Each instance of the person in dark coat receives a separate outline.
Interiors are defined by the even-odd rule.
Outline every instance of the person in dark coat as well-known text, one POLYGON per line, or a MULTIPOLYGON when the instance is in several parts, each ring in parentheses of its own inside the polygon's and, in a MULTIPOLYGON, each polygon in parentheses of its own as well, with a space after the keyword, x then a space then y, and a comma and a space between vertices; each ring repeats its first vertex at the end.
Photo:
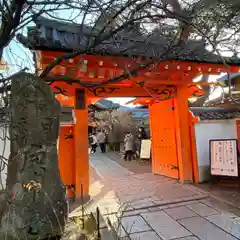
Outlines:
POLYGON ((136 147, 137 151, 135 152, 137 152, 137 156, 140 157, 141 145, 142 140, 147 139, 147 135, 144 128, 143 127, 139 127, 138 130, 137 134, 136 147))
POLYGON ((90 134, 89 139, 89 140, 91 147, 91 153, 95 153, 97 148, 97 139, 95 135, 94 134, 90 134))

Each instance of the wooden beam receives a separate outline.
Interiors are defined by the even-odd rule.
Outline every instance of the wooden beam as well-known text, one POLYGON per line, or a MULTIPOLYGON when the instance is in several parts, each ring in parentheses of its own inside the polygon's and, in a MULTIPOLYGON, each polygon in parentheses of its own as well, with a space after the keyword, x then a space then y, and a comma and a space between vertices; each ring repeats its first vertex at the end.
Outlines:
MULTIPOLYGON (((171 84, 180 85, 188 83, 191 83, 194 77, 189 77, 194 75, 193 74, 187 74, 189 73, 182 74, 179 72, 164 72, 160 74, 159 75, 154 73, 146 74, 139 72, 139 76, 133 76, 125 79, 117 83, 114 84, 117 85, 132 85, 133 82, 141 83, 143 82, 146 84, 152 85, 171 84)), ((69 79, 72 79, 70 78, 78 79, 85 82, 92 83, 99 83, 99 84, 103 83, 112 78, 120 76, 121 75, 120 71, 119 73, 115 72, 115 73, 106 72, 106 74, 100 75, 97 73, 98 69, 84 73, 75 72, 70 74, 67 72, 67 68, 60 66, 59 66, 54 69, 52 73, 49 74, 49 77, 53 76, 54 78, 63 76, 67 78, 68 75, 69 79)), ((196 72, 195 76, 197 76, 196 72)))
MULTIPOLYGON (((149 97, 154 98, 159 96, 162 100, 163 95, 161 92, 166 89, 171 88, 171 85, 161 85, 157 86, 153 85, 147 85, 146 87, 142 87, 136 84, 131 85, 133 86, 122 86, 108 85, 101 87, 86 88, 86 93, 89 98, 97 98, 120 97, 149 97)), ((62 97, 58 97, 60 101, 64 101, 64 96, 75 96, 76 89, 84 88, 77 84, 73 84, 71 85, 64 82, 56 82, 50 85, 53 91, 57 94, 63 95, 62 97)), ((194 84, 190 84, 185 86, 188 88, 188 95, 189 97, 193 95, 196 96, 201 96, 205 92, 194 84)), ((72 105, 73 100, 69 100, 68 101, 66 97, 66 102, 70 101, 69 105, 72 105)))
MULTIPOLYGON (((112 85, 108 85, 102 87, 90 88, 86 89, 86 94, 91 98, 98 98, 119 97, 145 97, 149 96, 149 95, 145 89, 139 86, 123 87, 119 87, 112 85)), ((74 96, 75 94, 75 90, 81 88, 81 86, 74 84, 70 85, 64 82, 56 82, 50 85, 53 90, 56 94, 62 94, 68 96, 74 96)), ((158 88, 161 89, 161 87, 158 88)))
MULTIPOLYGON (((83 72, 95 71, 98 69, 107 70, 111 72, 117 71, 121 71, 130 70, 140 66, 143 62, 147 62, 141 58, 135 59, 124 57, 109 56, 91 55, 80 55, 80 56, 67 60, 63 61, 60 65, 68 69, 78 68, 82 68, 83 72)), ((197 62, 186 61, 170 60, 166 60, 153 65, 147 70, 142 71, 146 73, 148 72, 156 74, 160 74, 165 71, 172 72, 178 71, 176 72, 186 73, 197 72, 201 74, 220 74, 221 72, 225 72, 229 70, 232 72, 240 72, 240 66, 230 66, 228 70, 228 68, 222 64, 203 63, 197 62)), ((49 64, 57 57, 64 55, 64 53, 47 51, 41 51, 42 57, 42 64, 49 64)), ((141 71, 141 75, 143 74, 141 71)))

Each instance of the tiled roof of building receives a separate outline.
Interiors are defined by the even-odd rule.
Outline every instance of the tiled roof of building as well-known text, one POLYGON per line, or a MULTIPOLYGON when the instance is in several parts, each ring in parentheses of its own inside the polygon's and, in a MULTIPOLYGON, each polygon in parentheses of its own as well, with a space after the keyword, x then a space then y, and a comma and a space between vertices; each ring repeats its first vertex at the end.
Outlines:
MULTIPOLYGON (((240 109, 232 108, 214 108, 198 107, 194 107, 189 109, 194 115, 195 116, 200 118, 200 120, 223 120, 240 118, 240 109)), ((72 114, 72 108, 67 106, 63 106, 60 118, 61 123, 62 122, 69 122, 73 121, 72 114)), ((133 118, 142 118, 144 119, 148 117, 149 113, 148 109, 146 108, 140 109, 142 108, 130 108, 126 111, 131 111, 133 114, 133 118)), ((98 122, 98 125, 104 124, 102 122, 98 121, 95 119, 91 119, 91 113, 89 116, 89 122, 98 122)))
POLYGON ((120 107, 120 104, 116 103, 115 103, 112 101, 105 99, 101 99, 95 104, 99 104, 101 105, 106 109, 116 109, 120 107))
MULTIPOLYGON (((240 118, 240 109, 234 109, 214 108, 207 108, 198 107, 194 108, 190 108, 190 110, 194 115, 195 116, 200 118, 200 120, 228 120, 233 119, 240 118)), ((67 106, 63 106, 62 111, 60 118, 61 123, 69 123, 73 122, 72 112, 72 108, 67 106)), ((144 109, 138 108, 132 108, 134 109, 129 109, 129 111, 132 111, 134 120, 135 119, 145 119, 148 117, 149 113, 147 108, 142 108, 144 109)), ((104 124, 104 122, 100 120, 97 119, 89 113, 89 126, 97 127, 104 124)))
MULTIPOLYGON (((94 104, 89 105, 88 109, 89 109, 88 119, 89 123, 89 127, 91 125, 97 125, 95 126, 103 124, 103 121, 99 121, 95 119, 94 112, 97 111, 105 110, 110 109, 114 109, 119 107, 119 104, 117 104, 113 102, 106 99, 101 99, 101 100, 94 104)), ((73 107, 71 107, 63 105, 62 108, 62 110, 60 116, 60 121, 63 125, 65 122, 65 124, 69 123, 69 124, 73 123, 73 117, 72 113, 73 107)))
POLYGON ((215 108, 190 108, 190 110, 195 116, 200 118, 200 120, 224 120, 231 119, 240 118, 240 109, 233 109, 215 108))
MULTIPOLYGON (((220 108, 231 109, 235 108, 233 109, 238 109, 239 107, 239 100, 238 100, 235 102, 230 99, 226 98, 223 99, 222 96, 218 98, 207 102, 206 105, 206 107, 213 108, 220 108)), ((240 96, 235 95, 234 98, 239 99, 240 96)), ((226 97, 228 97, 227 95, 226 97)))
POLYGON ((119 108, 120 111, 124 111, 131 112, 132 114, 132 118, 135 119, 144 119, 148 118, 149 113, 148 110, 149 109, 143 108, 144 109, 138 108, 132 108, 123 106, 119 108))
MULTIPOLYGON (((139 34, 133 34, 133 31, 124 29, 114 36, 102 42, 88 52, 83 52, 86 54, 98 54, 124 56, 138 56, 156 58, 164 56, 165 59, 170 59, 186 61, 192 61, 214 63, 222 63, 222 58, 206 50, 204 41, 190 40, 183 46, 172 47, 172 40, 168 35, 163 35, 163 31, 156 31, 150 35, 139 34), (166 51, 171 46, 167 56, 166 51)), ((20 42, 31 49, 36 50, 45 50, 58 51, 71 52, 75 49, 84 50, 92 33, 92 28, 88 26, 62 22, 55 20, 40 17, 35 19, 36 27, 28 28, 28 35, 24 36, 20 34, 17 37, 20 42)), ((240 59, 225 58, 225 62, 232 64, 236 64, 240 65, 240 59)))
MULTIPOLYGON (((195 116, 200 118, 200 120, 224 120, 231 119, 240 118, 240 109, 233 108, 229 109, 225 108, 214 108, 198 107, 194 107, 189 109, 194 115, 195 116)), ((139 108, 138 113, 140 113, 144 114, 143 117, 145 119, 148 114, 148 109, 146 108, 139 108)))

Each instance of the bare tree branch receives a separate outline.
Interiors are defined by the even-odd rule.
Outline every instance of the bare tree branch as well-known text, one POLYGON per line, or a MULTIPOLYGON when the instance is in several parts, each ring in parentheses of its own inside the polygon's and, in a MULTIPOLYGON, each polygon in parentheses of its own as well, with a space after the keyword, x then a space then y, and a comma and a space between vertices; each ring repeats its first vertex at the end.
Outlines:
POLYGON ((4 12, 2 12, 2 22, 0 30, 0 57, 1 59, 2 55, 3 48, 7 46, 12 37, 12 31, 16 28, 17 28, 20 23, 21 16, 26 0, 13 0, 10 5, 9 8, 7 2, 4 1, 4 7, 5 5, 7 10, 4 12))

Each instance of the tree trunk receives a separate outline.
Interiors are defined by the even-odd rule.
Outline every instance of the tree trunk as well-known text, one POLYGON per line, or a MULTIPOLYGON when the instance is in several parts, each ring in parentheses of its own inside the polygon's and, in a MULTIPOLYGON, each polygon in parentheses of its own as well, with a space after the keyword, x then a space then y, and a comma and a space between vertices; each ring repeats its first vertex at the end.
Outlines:
POLYGON ((7 191, 5 204, 0 216, 1 218, 0 239, 29 239, 46 239, 62 235, 67 217, 67 205, 66 190, 61 180, 58 167, 57 140, 59 132, 59 124, 60 106, 49 86, 40 78, 24 73, 22 73, 12 79, 12 96, 10 108, 11 112, 10 137, 11 145, 11 152, 8 164, 7 191))

